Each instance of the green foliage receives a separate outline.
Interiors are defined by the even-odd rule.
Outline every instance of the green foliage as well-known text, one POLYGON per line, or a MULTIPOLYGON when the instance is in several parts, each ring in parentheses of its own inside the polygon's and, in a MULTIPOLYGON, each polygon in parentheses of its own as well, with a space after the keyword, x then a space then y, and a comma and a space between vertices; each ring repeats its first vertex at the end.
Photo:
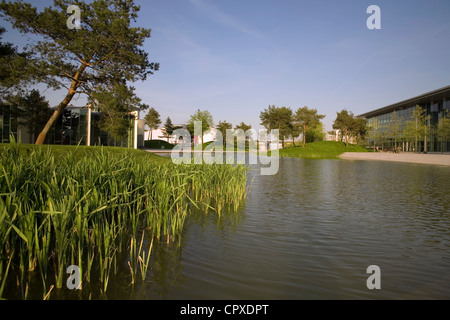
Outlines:
POLYGON ((277 107, 272 105, 260 113, 261 124, 268 130, 279 129, 279 136, 282 141, 283 148, 285 139, 291 136, 293 128, 293 113, 291 108, 285 107, 277 107))
POLYGON ((248 125, 243 122, 241 122, 238 126, 237 124, 235 128, 236 130, 240 129, 244 131, 245 132, 253 128, 252 127, 251 125, 248 125))
POLYGON ((138 99, 131 93, 126 85, 122 84, 116 86, 114 90, 108 90, 105 88, 99 88, 91 94, 91 103, 95 105, 97 110, 101 112, 101 116, 98 125, 100 129, 110 134, 113 138, 120 139, 126 136, 132 128, 131 120, 135 117, 129 113, 134 110, 129 107, 138 104, 138 99), (96 103, 101 100, 100 104, 96 103))
POLYGON ((325 137, 325 133, 323 131, 323 124, 320 122, 313 127, 310 127, 306 132, 306 143, 316 142, 319 141, 323 141, 325 137))
POLYGON ((218 125, 216 125, 216 129, 220 131, 222 135, 223 143, 225 144, 227 137, 227 130, 231 130, 232 128, 232 124, 226 121, 219 121, 218 125))
POLYGON ((81 268, 82 294, 86 297, 104 297, 114 277, 129 271, 131 284, 135 285, 139 278, 145 282, 153 242, 166 243, 179 241, 187 216, 198 208, 205 212, 221 214, 226 207, 236 211, 245 199, 247 192, 247 168, 243 166, 223 165, 175 165, 168 159, 155 156, 143 151, 118 148, 20 146, 13 141, 10 145, 0 145, 0 241, 0 298, 30 298, 28 289, 23 290, 19 288, 37 288, 47 300, 50 288, 63 288, 67 266, 76 265, 81 268), (146 238, 148 245, 143 246, 146 238))
POLYGON ((187 125, 187 130, 192 133, 190 135, 194 134, 194 128, 195 122, 201 122, 201 126, 202 132, 201 141, 203 145, 203 136, 207 130, 214 126, 213 118, 209 111, 205 110, 206 111, 201 111, 199 108, 190 118, 187 125))
POLYGON ((326 141, 322 141, 318 142, 308 143, 305 148, 301 147, 291 147, 283 149, 280 149, 280 157, 296 157, 312 159, 338 159, 339 155, 340 155, 346 152, 368 152, 367 148, 357 145, 350 145, 346 147, 345 143, 340 142, 326 141))
POLYGON ((148 127, 149 125, 151 135, 150 136, 150 140, 152 140, 152 130, 154 130, 158 129, 159 125, 161 124, 160 115, 156 109, 152 107, 153 108, 150 108, 147 114, 144 118, 145 123, 148 127))
POLYGON ((442 141, 450 140, 450 114, 447 110, 446 116, 440 119, 436 129, 436 133, 438 138, 442 141))
POLYGON ((23 77, 45 84, 54 89, 66 89, 67 93, 60 103, 39 137, 37 143, 44 143, 46 135, 58 117, 76 94, 87 94, 105 113, 106 117, 113 117, 112 121, 105 120, 104 127, 114 135, 121 135, 126 125, 120 114, 124 111, 129 112, 141 107, 139 99, 135 96, 133 88, 128 83, 146 79, 148 75, 159 69, 159 63, 148 62, 148 54, 142 49, 145 39, 150 38, 150 29, 134 27, 140 8, 131 0, 96 0, 88 2, 77 0, 55 0, 53 5, 40 11, 29 3, 21 2, 0 2, 0 11, 7 21, 22 33, 40 36, 43 39, 30 43, 30 54, 27 67, 23 72, 23 77), (71 5, 77 5, 82 13, 81 29, 74 31, 67 27, 67 8, 71 5))
POLYGON ((39 90, 33 90, 26 95, 18 94, 10 96, 7 99, 10 104, 14 106, 17 113, 16 115, 20 120, 19 124, 26 127, 33 143, 47 122, 52 113, 48 102, 43 95, 41 97, 39 90))
POLYGON ((406 122, 405 130, 403 130, 403 134, 408 141, 416 144, 415 150, 419 150, 418 146, 418 142, 424 141, 424 152, 427 152, 427 137, 429 133, 429 129, 428 122, 431 116, 426 114, 426 109, 424 109, 418 104, 413 112, 412 119, 406 122))
MULTIPOLYGON (((29 68, 27 64, 28 54, 24 52, 19 53, 16 47, 11 43, 6 43, 0 42, 0 95, 0 102, 3 95, 10 94, 14 91, 17 91, 28 79, 27 69, 29 68)), ((0 41, 5 30, 4 27, 0 27, 0 41)))
POLYGON ((368 131, 367 124, 367 120, 363 118, 359 118, 355 117, 353 113, 344 109, 340 112, 337 112, 337 116, 333 124, 333 129, 340 130, 342 139, 345 138, 346 146, 348 146, 350 137, 357 137, 358 143, 362 143, 368 131))
POLYGON ((306 147, 307 137, 307 133, 308 129, 312 128, 317 126, 324 117, 325 119, 325 115, 321 115, 317 113, 317 109, 311 109, 306 106, 298 109, 295 114, 294 119, 295 123, 300 127, 303 134, 303 147, 306 147))
POLYGON ((366 136, 368 132, 368 125, 367 127, 368 120, 364 118, 355 117, 354 122, 351 132, 351 134, 357 138, 357 143, 359 144, 363 144, 366 138, 366 136))
POLYGON ((174 145, 163 140, 147 140, 145 141, 144 142, 144 147, 150 149, 161 149, 170 150, 174 148, 174 145))

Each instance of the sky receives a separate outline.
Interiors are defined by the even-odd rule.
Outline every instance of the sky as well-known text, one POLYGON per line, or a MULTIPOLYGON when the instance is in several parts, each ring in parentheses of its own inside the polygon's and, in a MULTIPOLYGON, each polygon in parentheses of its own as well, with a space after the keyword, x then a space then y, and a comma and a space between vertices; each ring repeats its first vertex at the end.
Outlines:
MULTIPOLYGON (((323 121, 327 130, 331 130, 336 113, 345 108, 357 115, 401 101, 446 86, 450 85, 450 0, 419 1, 415 0, 342 0, 338 1, 308 0, 134 0, 142 7, 136 24, 152 29, 151 37, 144 43, 144 48, 149 54, 149 61, 160 62, 160 70, 143 82, 134 83, 137 95, 161 114, 162 123, 169 116, 173 123, 185 123, 197 109, 209 110, 216 124, 220 121, 230 121, 234 126, 243 121, 257 129, 261 128, 259 114, 270 105, 290 107, 293 111, 304 106, 317 109, 320 114, 327 115, 323 121), (381 29, 369 29, 366 22, 373 14, 366 11, 371 4, 380 7, 381 29)), ((0 24, 10 30, 4 36, 4 41, 17 42, 20 36, 2 20, 0 24)), ((48 90, 45 95, 53 105, 57 105, 65 94, 48 90)), ((47 0, 29 1, 41 7, 52 2, 47 0)), ((72 105, 83 105, 86 99, 81 97, 72 105)))

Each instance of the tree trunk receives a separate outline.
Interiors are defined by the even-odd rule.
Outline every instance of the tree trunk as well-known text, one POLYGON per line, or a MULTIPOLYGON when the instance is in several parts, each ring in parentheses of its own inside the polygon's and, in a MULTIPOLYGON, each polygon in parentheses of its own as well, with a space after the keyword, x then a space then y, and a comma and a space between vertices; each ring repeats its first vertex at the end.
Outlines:
POLYGON ((35 144, 38 145, 42 145, 45 143, 46 137, 49 131, 57 120, 61 115, 64 110, 70 102, 75 94, 75 92, 71 93, 72 92, 69 92, 64 100, 60 103, 43 129, 39 135, 37 139, 35 144))
POLYGON ((346 139, 346 148, 348 148, 348 130, 346 127, 345 131, 346 139))
POLYGON ((306 146, 306 129, 307 129, 306 125, 304 125, 303 136, 303 148, 307 147, 306 146))
POLYGON ((425 123, 425 128, 424 143, 424 152, 426 155, 427 151, 427 126, 425 123))
POLYGON ((79 86, 79 81, 82 74, 85 70, 87 68, 87 64, 83 62, 73 79, 71 86, 68 93, 63 101, 59 104, 57 108, 39 135, 36 141, 35 145, 42 145, 45 143, 46 137, 49 131, 52 127, 56 121, 61 115, 74 96, 79 86))

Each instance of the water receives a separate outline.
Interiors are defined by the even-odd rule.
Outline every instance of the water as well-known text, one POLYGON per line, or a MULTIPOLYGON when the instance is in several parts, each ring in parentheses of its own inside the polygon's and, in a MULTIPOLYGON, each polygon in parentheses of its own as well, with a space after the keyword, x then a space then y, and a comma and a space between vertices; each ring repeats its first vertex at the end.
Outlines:
POLYGON ((121 287, 113 284, 108 298, 135 299, 445 299, 450 299, 450 169, 446 167, 400 163, 338 160, 309 160, 294 158, 280 158, 280 172, 275 176, 260 176, 257 166, 249 173, 249 181, 253 180, 252 190, 246 203, 238 213, 218 219, 215 215, 198 215, 187 223, 181 245, 170 247, 161 244, 154 252, 152 272, 144 286, 131 292, 126 282, 121 287), (372 264, 381 268, 381 290, 369 290, 366 285, 367 269, 372 264))

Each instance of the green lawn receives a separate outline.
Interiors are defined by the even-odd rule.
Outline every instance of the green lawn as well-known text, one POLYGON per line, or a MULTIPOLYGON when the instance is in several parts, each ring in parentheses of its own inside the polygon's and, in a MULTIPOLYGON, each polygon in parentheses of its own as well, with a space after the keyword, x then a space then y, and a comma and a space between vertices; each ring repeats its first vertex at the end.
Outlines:
POLYGON ((163 140, 145 140, 144 143, 145 148, 152 149, 162 149, 171 150, 173 149, 175 145, 163 140))
MULTIPOLYGON (((44 145, 40 146, 28 144, 20 144, 20 153, 25 155, 38 150, 49 150, 55 157, 57 159, 69 154, 73 153, 78 160, 87 157, 91 157, 102 152, 107 152, 114 155, 126 157, 126 156, 131 155, 137 159, 144 161, 145 160, 160 163, 170 161, 170 159, 165 157, 161 157, 145 151, 119 147, 97 147, 77 146, 55 145, 44 145)), ((2 152, 8 148, 10 144, 0 144, 0 152, 2 152)))
POLYGON ((346 152, 369 152, 369 150, 361 146, 357 145, 353 145, 349 144, 348 149, 343 142, 325 141, 318 142, 308 143, 304 149, 302 146, 283 148, 285 149, 280 149, 280 157, 297 157, 315 159, 338 159, 338 156, 346 152))

